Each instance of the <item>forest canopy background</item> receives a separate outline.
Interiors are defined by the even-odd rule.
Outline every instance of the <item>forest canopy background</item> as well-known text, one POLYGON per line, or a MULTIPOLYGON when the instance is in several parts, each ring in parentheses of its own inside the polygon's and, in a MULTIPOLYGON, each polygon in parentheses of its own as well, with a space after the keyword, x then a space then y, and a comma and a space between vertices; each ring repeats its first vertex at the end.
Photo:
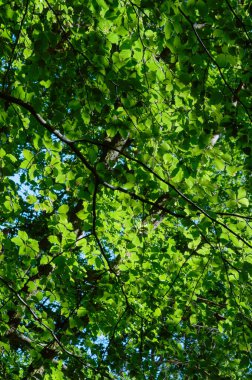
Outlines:
POLYGON ((0 2, 0 217, 0 348, 1 354, 0 377, 6 379, 251 379, 251 275, 252 271, 251 160, 251 5, 249 1, 158 0, 47 0, 5 1, 0 2))

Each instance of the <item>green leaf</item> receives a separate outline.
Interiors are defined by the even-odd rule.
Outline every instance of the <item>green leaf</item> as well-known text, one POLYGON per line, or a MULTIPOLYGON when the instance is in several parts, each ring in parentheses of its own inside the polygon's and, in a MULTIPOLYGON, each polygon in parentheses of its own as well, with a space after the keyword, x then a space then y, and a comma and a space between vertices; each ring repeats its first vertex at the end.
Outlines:
POLYGON ((87 314, 87 310, 83 307, 80 307, 77 311, 77 313, 78 317, 82 317, 86 315, 87 314))
POLYGON ((118 34, 114 33, 109 33, 107 36, 108 39, 111 43, 118 44, 119 38, 118 34))
POLYGON ((43 255, 40 261, 40 265, 44 265, 48 264, 49 261, 47 256, 44 255, 44 257, 43 255))
POLYGON ((70 317, 69 320, 69 325, 71 329, 77 327, 77 322, 75 318, 74 317, 70 317))
POLYGON ((69 210, 69 206, 65 204, 63 205, 61 205, 58 210, 58 213, 62 214, 66 214, 69 210))
POLYGON ((11 240, 12 242, 19 246, 22 246, 23 244, 23 240, 19 237, 13 237, 11 240))
POLYGON ((22 239, 23 241, 27 241, 28 239, 28 234, 24 231, 19 230, 18 233, 18 237, 22 239))
POLYGON ((162 309, 159 308, 155 309, 155 310, 153 314, 154 317, 157 318, 162 314, 161 311, 161 310, 162 309))
POLYGON ((30 57, 32 55, 33 51, 30 49, 26 49, 28 48, 24 49, 23 54, 24 54, 24 58, 26 59, 30 57))
POLYGON ((50 81, 52 80, 48 80, 46 81, 42 80, 41 82, 40 80, 40 85, 46 88, 46 89, 50 87, 52 82, 50 81))
POLYGON ((194 314, 193 313, 190 317, 190 322, 192 325, 197 324, 197 316, 194 314))
POLYGON ((217 157, 214 161, 214 163, 217 169, 220 170, 224 170, 225 166, 225 165, 224 161, 218 158, 217 157))
POLYGON ((33 159, 33 155, 32 152, 28 151, 30 150, 24 149, 22 152, 24 157, 27 161, 31 161, 33 159))

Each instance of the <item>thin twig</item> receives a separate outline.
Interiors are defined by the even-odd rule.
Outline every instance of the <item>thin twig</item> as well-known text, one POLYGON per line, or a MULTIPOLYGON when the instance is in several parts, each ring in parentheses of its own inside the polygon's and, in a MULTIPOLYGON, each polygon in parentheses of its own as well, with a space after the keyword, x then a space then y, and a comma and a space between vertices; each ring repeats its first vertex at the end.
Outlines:
POLYGON ((243 219, 252 220, 252 217, 248 216, 246 216, 234 213, 222 212, 216 212, 217 215, 225 216, 229 216, 243 219))

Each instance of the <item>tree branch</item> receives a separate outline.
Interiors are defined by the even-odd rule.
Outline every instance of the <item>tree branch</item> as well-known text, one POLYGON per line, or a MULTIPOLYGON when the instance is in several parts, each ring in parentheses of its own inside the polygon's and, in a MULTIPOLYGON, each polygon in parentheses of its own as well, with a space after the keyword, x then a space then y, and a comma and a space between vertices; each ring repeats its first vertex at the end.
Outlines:
POLYGON ((249 112, 247 107, 246 106, 241 100, 238 96, 235 91, 230 85, 226 79, 219 65, 215 59, 209 51, 202 40, 196 29, 194 24, 190 19, 183 11, 179 6, 178 8, 180 12, 189 23, 191 26, 196 37, 205 51, 208 56, 217 68, 224 83, 229 90, 232 94, 235 99, 240 103, 246 112, 251 122, 252 120, 252 119, 249 112))
POLYGON ((225 0, 225 1, 227 4, 230 10, 238 22, 239 23, 238 25, 243 28, 244 31, 251 45, 251 40, 246 28, 246 27, 242 20, 238 17, 233 8, 228 0, 225 0))
POLYGON ((215 214, 223 216, 228 216, 235 217, 243 219, 252 220, 252 217, 248 216, 246 216, 234 213, 222 212, 218 212, 215 214))
POLYGON ((75 147, 74 142, 67 138, 63 135, 57 130, 56 130, 48 123, 44 120, 42 116, 38 114, 35 110, 29 103, 25 102, 22 100, 12 96, 2 91, 0 91, 0 98, 1 98, 11 103, 17 104, 18 105, 27 110, 39 123, 41 125, 60 140, 61 141, 70 147, 71 149, 82 162, 86 167, 90 171, 96 176, 97 176, 97 174, 95 170, 89 163, 82 153, 75 147))
MULTIPOLYGON (((113 190, 117 190, 125 193, 130 195, 132 198, 137 199, 149 204, 155 205, 155 202, 148 201, 141 197, 123 188, 118 186, 114 186, 101 179, 93 166, 92 167, 84 156, 75 145, 74 141, 70 140, 64 136, 58 131, 56 130, 41 117, 34 109, 31 105, 17 98, 0 91, 0 98, 4 99, 12 103, 14 103, 28 110, 42 126, 70 147, 70 148, 87 168, 93 173, 95 178, 99 179, 99 183, 103 184, 104 186, 113 190)), ((151 173, 162 182, 166 184, 176 192, 182 198, 189 204, 212 221, 221 226, 234 235, 246 245, 252 249, 252 245, 249 243, 230 228, 228 226, 214 218, 207 212, 199 206, 178 189, 168 181, 164 179, 145 164, 138 159, 132 158, 133 161, 139 164, 144 168, 151 173)), ((159 208, 171 214, 171 211, 163 208, 159 208)), ((129 156, 122 153, 125 157, 129 156)))
POLYGON ((37 322, 47 330, 60 347, 62 350, 64 352, 70 356, 71 356, 81 361, 81 357, 67 350, 59 340, 52 329, 45 324, 37 315, 35 312, 19 294, 12 286, 8 281, 1 276, 0 275, 0 279, 5 286, 11 291, 11 293, 15 295, 17 299, 21 302, 37 322))

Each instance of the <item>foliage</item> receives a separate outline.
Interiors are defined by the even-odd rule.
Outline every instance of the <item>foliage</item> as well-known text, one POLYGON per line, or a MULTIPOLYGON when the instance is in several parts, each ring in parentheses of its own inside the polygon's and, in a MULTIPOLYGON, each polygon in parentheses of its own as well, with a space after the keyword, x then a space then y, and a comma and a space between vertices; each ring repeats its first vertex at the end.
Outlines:
POLYGON ((1 328, 1 379, 251 379, 251 289, 252 285, 251 222, 251 55, 251 5, 249 1, 177 0, 46 0, 1 1, 0 6, 1 69, 0 74, 0 218, 1 268, 0 272, 1 328))

